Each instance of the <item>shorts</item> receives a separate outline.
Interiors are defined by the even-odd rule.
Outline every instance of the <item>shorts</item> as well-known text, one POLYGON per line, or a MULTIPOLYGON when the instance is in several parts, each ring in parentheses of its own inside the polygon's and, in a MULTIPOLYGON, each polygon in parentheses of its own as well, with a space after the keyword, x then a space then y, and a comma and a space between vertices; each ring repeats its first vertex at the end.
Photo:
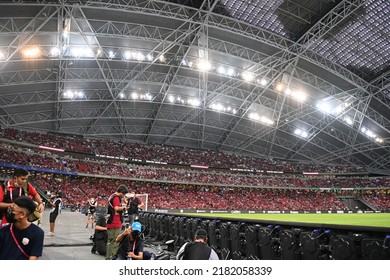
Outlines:
POLYGON ((49 221, 50 223, 54 223, 58 215, 59 214, 55 212, 51 212, 49 217, 49 221))

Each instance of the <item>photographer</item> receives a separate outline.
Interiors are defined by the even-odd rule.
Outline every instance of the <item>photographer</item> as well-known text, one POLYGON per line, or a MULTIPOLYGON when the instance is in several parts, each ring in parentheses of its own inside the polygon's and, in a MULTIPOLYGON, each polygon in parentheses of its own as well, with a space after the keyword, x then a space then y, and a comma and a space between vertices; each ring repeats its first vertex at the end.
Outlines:
POLYGON ((117 189, 115 193, 112 194, 108 199, 107 214, 108 212, 109 217, 107 221, 107 231, 108 237, 106 253, 106 259, 111 260, 113 256, 117 253, 118 248, 118 244, 115 240, 121 230, 123 221, 122 213, 126 209, 126 205, 122 205, 122 199, 128 191, 127 187, 121 184, 117 189))
POLYGON ((91 250, 91 253, 95 254, 97 253, 101 255, 106 255, 106 249, 108 237, 107 233, 106 220, 106 214, 102 214, 98 216, 98 219, 96 223, 95 231, 93 237, 93 246, 91 250))
POLYGON ((218 256, 214 250, 210 248, 207 244, 207 235, 206 231, 202 229, 198 229, 195 234, 194 241, 185 243, 179 250, 176 257, 177 260, 219 260, 218 256))
POLYGON ((142 225, 138 222, 133 222, 131 226, 127 228, 116 238, 116 242, 120 243, 116 258, 115 260, 143 260, 144 242, 140 235, 142 229, 142 225))

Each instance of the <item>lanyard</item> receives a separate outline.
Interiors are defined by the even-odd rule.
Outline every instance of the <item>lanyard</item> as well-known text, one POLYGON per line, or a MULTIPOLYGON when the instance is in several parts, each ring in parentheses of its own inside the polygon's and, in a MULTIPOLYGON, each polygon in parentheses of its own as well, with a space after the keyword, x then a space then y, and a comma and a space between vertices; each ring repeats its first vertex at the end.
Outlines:
POLYGON ((10 231, 13 239, 16 244, 21 252, 27 257, 28 260, 30 257, 22 248, 16 238, 13 231, 13 224, 11 224, 10 227, 10 231))
MULTIPOLYGON (((13 189, 15 188, 11 183, 11 181, 8 181, 7 186, 8 190, 9 188, 10 198, 11 202, 13 202, 13 189)), ((22 196, 22 187, 19 187, 19 197, 22 196)), ((29 194, 24 194, 27 195, 29 194)))

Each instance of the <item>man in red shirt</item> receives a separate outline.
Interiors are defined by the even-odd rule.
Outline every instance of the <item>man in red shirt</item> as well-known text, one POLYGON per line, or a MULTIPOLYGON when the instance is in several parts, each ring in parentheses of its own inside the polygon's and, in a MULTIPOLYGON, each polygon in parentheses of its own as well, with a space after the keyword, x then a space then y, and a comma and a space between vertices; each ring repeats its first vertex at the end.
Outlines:
POLYGON ((123 221, 122 212, 126 209, 126 205, 121 201, 124 196, 128 191, 127 187, 121 184, 117 189, 115 193, 114 193, 109 197, 108 202, 107 212, 109 215, 107 222, 107 230, 108 238, 106 254, 106 259, 111 259, 116 253, 119 247, 119 243, 116 242, 116 238, 120 233, 122 226, 123 221))
POLYGON ((12 206, 16 198, 23 196, 27 196, 33 199, 38 205, 38 211, 41 212, 44 210, 41 197, 36 190, 31 184, 27 182, 29 174, 28 170, 21 168, 17 168, 14 172, 11 180, 6 183, 6 186, 0 186, 0 219, 1 217, 0 225, 2 224, 4 225, 9 223, 6 218, 5 214, 8 208, 12 206))

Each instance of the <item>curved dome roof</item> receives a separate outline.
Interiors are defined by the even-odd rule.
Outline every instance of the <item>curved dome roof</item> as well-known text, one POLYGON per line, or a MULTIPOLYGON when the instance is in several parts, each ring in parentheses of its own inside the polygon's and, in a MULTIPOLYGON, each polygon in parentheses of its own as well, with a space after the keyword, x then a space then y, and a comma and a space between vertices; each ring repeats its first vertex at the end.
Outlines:
POLYGON ((363 165, 370 169, 390 169, 389 137, 390 133, 389 52, 390 4, 387 0, 345 1, 299 1, 287 0, 265 1, 226 0, 220 1, 128 1, 122 0, 100 1, 0 1, 0 125, 6 127, 83 135, 87 137, 99 137, 207 149, 265 157, 355 165, 363 165))

